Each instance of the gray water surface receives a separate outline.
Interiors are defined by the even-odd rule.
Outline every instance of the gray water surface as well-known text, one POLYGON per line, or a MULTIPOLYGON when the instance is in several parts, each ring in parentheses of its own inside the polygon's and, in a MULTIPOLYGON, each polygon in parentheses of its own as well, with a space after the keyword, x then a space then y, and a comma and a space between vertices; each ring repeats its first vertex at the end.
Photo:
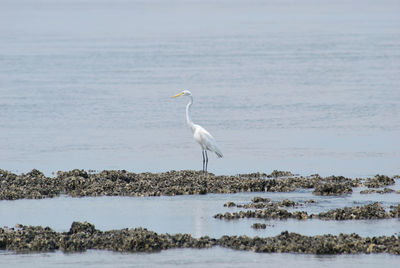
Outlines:
MULTIPOLYGON (((236 208, 223 207, 224 202, 248 203, 255 196, 270 197, 274 202, 287 198, 300 202, 313 198, 317 203, 297 208, 305 211, 315 213, 338 207, 360 205, 380 201, 385 208, 400 201, 400 195, 394 193, 381 195, 377 194, 360 195, 357 190, 354 194, 341 197, 328 197, 312 196, 311 191, 300 191, 288 193, 262 193, 210 194, 198 196, 154 197, 98 197, 80 198, 60 197, 51 199, 33 200, 0 201, 0 217, 2 224, 11 227, 18 223, 47 226, 57 231, 68 231, 72 221, 89 221, 101 230, 132 228, 141 226, 160 233, 189 233, 196 237, 208 235, 217 238, 223 235, 272 236, 286 230, 307 235, 357 233, 362 236, 399 235, 400 219, 339 221, 305 220, 278 220, 244 219, 229 221, 214 219, 213 215, 220 212, 240 210, 236 208), (263 222, 269 224, 265 230, 255 230, 250 227, 254 222, 263 222)), ((217 247, 210 249, 195 250, 191 249, 175 249, 152 253, 133 253, 125 254, 103 251, 90 250, 84 253, 67 254, 62 252, 22 254, 6 251, 0 251, 0 267, 116 267, 196 267, 252 267, 266 265, 273 267, 296 265, 311 267, 375 267, 379 266, 398 267, 399 256, 383 254, 373 255, 363 255, 320 256, 299 254, 267 254, 237 251, 217 247)), ((393 189, 400 189, 397 184, 393 189)))
POLYGON ((369 176, 381 173, 392 175, 399 173, 400 147, 400 6, 399 0, 367 1, 268 0, 234 1, 162 1, 28 0, 0 0, 0 167, 20 173, 36 168, 47 173, 78 168, 99 170, 108 169, 124 169, 137 172, 201 168, 201 152, 185 123, 185 99, 170 99, 173 95, 186 88, 194 93, 193 120, 202 125, 214 135, 226 158, 219 160, 211 155, 209 169, 218 175, 258 171, 270 172, 274 169, 287 170, 306 175, 316 173, 324 175, 369 176))
POLYGON ((316 268, 322 267, 361 267, 365 268, 386 267, 398 267, 400 257, 386 254, 372 255, 341 255, 337 256, 321 255, 287 254, 266 254, 250 252, 238 251, 216 247, 215 248, 198 250, 188 249, 173 249, 152 254, 140 253, 128 254, 91 250, 84 253, 65 254, 60 252, 52 253, 28 254, 19 255, 18 259, 15 258, 15 254, 7 252, 0 252, 0 265, 6 267, 38 267, 42 268, 51 267, 79 267, 116 267, 116 263, 120 267, 224 267, 243 267, 247 268, 260 267, 283 267, 292 266, 316 268))
POLYGON ((229 221, 212 218, 215 214, 243 210, 242 208, 227 208, 222 206, 229 201, 239 204, 249 203, 254 196, 270 197, 275 202, 286 198, 301 203, 309 199, 317 200, 317 204, 307 204, 296 209, 306 211, 310 213, 317 213, 331 209, 356 206, 379 202, 386 208, 400 203, 400 195, 394 193, 381 195, 377 194, 362 195, 358 193, 342 197, 329 197, 313 196, 311 191, 299 191, 290 193, 251 193, 195 195, 191 196, 133 197, 88 197, 82 198, 60 197, 51 199, 31 200, 0 201, 0 217, 2 224, 11 227, 17 224, 49 226, 57 231, 68 231, 73 221, 87 221, 94 224, 100 230, 106 230, 141 227, 160 233, 189 233, 195 237, 208 236, 215 238, 219 238, 224 235, 274 236, 284 231, 295 232, 306 235, 332 234, 337 235, 341 233, 356 233, 362 236, 369 236, 392 235, 399 232, 400 219, 376 220, 326 221, 313 219, 301 221, 292 219, 285 220, 242 219, 229 221), (270 224, 265 230, 256 230, 250 227, 254 222, 264 222, 270 224))

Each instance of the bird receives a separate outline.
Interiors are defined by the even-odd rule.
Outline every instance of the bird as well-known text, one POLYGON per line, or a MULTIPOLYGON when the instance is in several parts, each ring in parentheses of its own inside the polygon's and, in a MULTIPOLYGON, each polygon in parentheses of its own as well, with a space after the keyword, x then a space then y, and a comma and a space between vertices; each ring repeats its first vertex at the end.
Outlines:
POLYGON ((193 96, 191 92, 187 90, 183 90, 183 91, 176 95, 172 96, 172 98, 176 98, 181 96, 185 96, 189 97, 189 101, 186 107, 186 122, 191 131, 192 131, 194 140, 201 146, 203 159, 203 174, 207 173, 208 162, 208 158, 207 151, 214 152, 218 158, 222 158, 223 155, 214 138, 207 130, 198 124, 194 124, 191 118, 191 107, 193 103, 193 96))

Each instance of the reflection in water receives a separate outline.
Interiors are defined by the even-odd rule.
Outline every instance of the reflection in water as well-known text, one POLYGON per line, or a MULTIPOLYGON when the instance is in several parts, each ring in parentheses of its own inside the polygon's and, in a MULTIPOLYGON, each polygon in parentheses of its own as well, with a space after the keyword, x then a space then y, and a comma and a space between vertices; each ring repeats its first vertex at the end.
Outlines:
POLYGON ((195 206, 194 208, 196 212, 195 219, 195 227, 194 236, 197 237, 201 237, 203 233, 204 234, 206 230, 205 231, 206 226, 204 226, 204 218, 207 217, 207 211, 205 207, 204 206, 204 201, 197 201, 196 203, 195 201, 195 206))

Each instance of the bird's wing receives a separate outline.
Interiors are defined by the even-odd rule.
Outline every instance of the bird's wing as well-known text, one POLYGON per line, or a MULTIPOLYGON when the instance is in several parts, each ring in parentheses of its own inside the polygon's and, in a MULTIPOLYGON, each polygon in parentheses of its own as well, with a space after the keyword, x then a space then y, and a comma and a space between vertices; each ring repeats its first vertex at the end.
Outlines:
POLYGON ((216 153, 217 156, 219 157, 223 157, 223 155, 217 144, 215 139, 214 138, 207 130, 202 127, 198 125, 196 127, 196 132, 194 136, 196 140, 197 141, 206 149, 216 153))

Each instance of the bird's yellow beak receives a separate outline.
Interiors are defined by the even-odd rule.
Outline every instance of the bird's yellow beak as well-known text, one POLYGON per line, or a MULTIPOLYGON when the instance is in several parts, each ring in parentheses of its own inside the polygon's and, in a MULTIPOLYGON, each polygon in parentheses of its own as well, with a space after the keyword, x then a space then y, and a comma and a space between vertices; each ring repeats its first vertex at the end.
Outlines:
POLYGON ((171 97, 174 98, 175 98, 180 96, 184 94, 184 92, 182 92, 174 96, 171 97))

